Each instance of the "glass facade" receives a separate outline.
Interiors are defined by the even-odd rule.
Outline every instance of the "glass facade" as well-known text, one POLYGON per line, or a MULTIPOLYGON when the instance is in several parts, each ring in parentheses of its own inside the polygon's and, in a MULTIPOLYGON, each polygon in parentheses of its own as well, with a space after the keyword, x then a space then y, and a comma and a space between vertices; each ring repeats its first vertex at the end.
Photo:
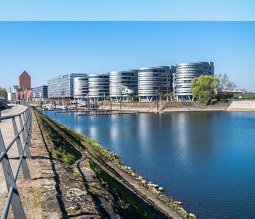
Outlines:
POLYGON ((109 96, 109 73, 105 73, 107 74, 93 74, 88 76, 89 95, 90 98, 94 98, 98 100, 102 100, 109 96))
POLYGON ((85 100, 87 98, 88 94, 88 76, 86 75, 87 76, 79 77, 75 77, 74 80, 74 99, 77 100, 85 100))
POLYGON ((127 100, 128 99, 128 95, 133 95, 137 94, 138 86, 138 70, 129 70, 127 71, 113 71, 109 73, 109 90, 111 99, 115 101, 127 100))
POLYGON ((212 62, 193 62, 189 63, 185 63, 177 64, 176 67, 176 72, 174 75, 174 94, 177 100, 182 101, 189 101, 193 100, 192 94, 190 88, 190 83, 193 78, 198 77, 201 75, 214 75, 214 63, 212 62))
POLYGON ((81 73, 70 73, 72 74, 68 74, 60 76, 56 78, 52 79, 48 81, 48 97, 54 99, 64 98, 68 98, 73 99, 74 97, 74 78, 76 77, 87 76, 87 74, 81 73))
POLYGON ((154 101, 159 99, 161 95, 171 92, 172 92, 172 82, 173 74, 175 71, 175 66, 157 66, 159 67, 141 68, 138 71, 138 93, 139 101, 144 102, 154 101))
POLYGON ((48 86, 46 85, 42 85, 44 86, 40 86, 38 87, 32 88, 33 96, 33 98, 48 98, 48 86))

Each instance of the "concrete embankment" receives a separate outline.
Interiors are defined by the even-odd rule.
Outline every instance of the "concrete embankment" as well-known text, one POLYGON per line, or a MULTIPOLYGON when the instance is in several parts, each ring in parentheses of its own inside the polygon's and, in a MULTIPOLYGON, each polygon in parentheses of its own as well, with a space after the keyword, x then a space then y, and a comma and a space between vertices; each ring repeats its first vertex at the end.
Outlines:
MULTIPOLYGON (((129 167, 127 167, 120 162, 117 155, 105 149, 95 141, 79 134, 51 120, 43 115, 39 111, 34 111, 32 125, 33 129, 32 136, 31 160, 27 159, 32 180, 24 180, 21 173, 18 179, 18 189, 25 212, 28 218, 66 218, 70 217, 75 218, 195 218, 195 216, 186 212, 179 203, 162 193, 162 188, 155 184, 146 180, 129 167)), ((0 206, 2 210, 7 190, 0 193, 0 206)), ((5 129, 7 134, 7 126, 3 122, 0 129, 5 129)), ((4 180, 1 186, 5 187, 4 180)), ((3 139, 7 140, 6 135, 3 139)))
POLYGON ((99 109, 106 110, 113 110, 123 112, 127 111, 128 112, 146 112, 150 113, 161 112, 179 112, 200 111, 226 111, 230 104, 229 102, 219 102, 213 105, 205 105, 199 102, 167 102, 161 101, 163 102, 144 102, 146 103, 138 102, 115 102, 103 101, 98 104, 99 105, 99 109))
POLYGON ((229 107, 228 107, 227 111, 246 112, 250 111, 251 112, 255 112, 255 100, 240 100, 238 101, 233 101, 229 107))

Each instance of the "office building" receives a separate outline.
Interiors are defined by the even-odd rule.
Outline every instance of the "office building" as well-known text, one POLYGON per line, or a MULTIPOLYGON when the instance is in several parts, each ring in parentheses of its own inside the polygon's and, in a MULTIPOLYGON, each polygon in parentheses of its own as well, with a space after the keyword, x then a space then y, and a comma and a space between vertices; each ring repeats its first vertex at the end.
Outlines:
POLYGON ((106 74, 92 74, 88 76, 89 93, 89 97, 98 100, 102 100, 106 99, 109 95, 109 73, 104 73, 106 74))
POLYGON ((188 63, 184 63, 178 64, 176 66, 176 72, 174 75, 174 86, 173 84, 174 90, 174 94, 175 98, 179 101, 189 101, 193 100, 192 94, 190 88, 190 84, 192 79, 196 77, 198 77, 202 75, 214 75, 214 63, 212 62, 192 62, 188 63))
POLYGON ((75 77, 74 80, 74 99, 79 101, 83 101, 87 98, 88 94, 88 77, 87 75, 85 76, 75 77))
POLYGON ((18 89, 18 85, 13 85, 12 90, 12 91, 9 92, 16 93, 17 93, 18 89))
POLYGON ((32 89, 33 95, 33 99, 36 100, 43 100, 48 98, 48 86, 46 85, 42 85, 44 86, 40 86, 33 88, 32 89))
POLYGON ((60 99, 67 100, 71 101, 74 97, 74 78, 76 77, 80 77, 87 76, 87 74, 81 73, 73 73, 69 74, 63 75, 57 77, 50 80, 48 80, 48 98, 58 100, 62 100, 60 99))
POLYGON ((168 93, 172 91, 172 76, 175 71, 175 66, 160 66, 156 67, 142 68, 138 69, 138 95, 139 101, 143 102, 147 102, 159 100, 159 98, 168 93))
POLYGON ((133 96, 137 94, 138 86, 138 70, 129 70, 125 71, 113 71, 109 73, 109 86, 110 98, 114 101, 127 101, 131 100, 133 96))

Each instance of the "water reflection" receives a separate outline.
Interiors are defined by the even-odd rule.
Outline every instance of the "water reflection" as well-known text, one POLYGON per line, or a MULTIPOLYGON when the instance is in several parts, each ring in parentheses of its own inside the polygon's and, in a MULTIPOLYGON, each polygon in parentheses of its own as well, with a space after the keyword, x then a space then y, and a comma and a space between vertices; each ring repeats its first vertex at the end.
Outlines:
POLYGON ((121 160, 126 164, 136 169, 140 174, 164 187, 166 192, 184 203, 184 207, 189 211, 194 212, 199 218, 207 218, 211 216, 218 217, 232 218, 234 211, 237 218, 253 218, 255 214, 254 198, 255 194, 255 137, 254 133, 255 127, 255 114, 251 113, 198 112, 190 113, 179 112, 159 115, 149 114, 109 116, 84 116, 76 117, 72 114, 55 114, 51 112, 45 112, 57 121, 75 129, 79 132, 95 139, 108 149, 116 152, 122 156, 121 160))
POLYGON ((176 135, 176 144, 178 151, 178 155, 180 158, 182 162, 180 163, 186 166, 188 165, 189 159, 189 155, 188 151, 189 149, 190 143, 188 142, 190 138, 189 137, 189 133, 187 129, 189 128, 188 124, 186 124, 190 121, 188 121, 185 113, 181 113, 179 114, 175 114, 174 120, 176 135))

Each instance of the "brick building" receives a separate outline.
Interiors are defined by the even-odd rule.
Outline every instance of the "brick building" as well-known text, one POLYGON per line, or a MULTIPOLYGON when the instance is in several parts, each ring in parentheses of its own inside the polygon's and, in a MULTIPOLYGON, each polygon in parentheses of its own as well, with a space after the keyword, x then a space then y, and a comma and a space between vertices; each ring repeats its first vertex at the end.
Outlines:
POLYGON ((31 82, 31 78, 29 74, 25 71, 22 73, 21 73, 18 79, 18 84, 17 99, 20 100, 31 100, 32 98, 31 82))

